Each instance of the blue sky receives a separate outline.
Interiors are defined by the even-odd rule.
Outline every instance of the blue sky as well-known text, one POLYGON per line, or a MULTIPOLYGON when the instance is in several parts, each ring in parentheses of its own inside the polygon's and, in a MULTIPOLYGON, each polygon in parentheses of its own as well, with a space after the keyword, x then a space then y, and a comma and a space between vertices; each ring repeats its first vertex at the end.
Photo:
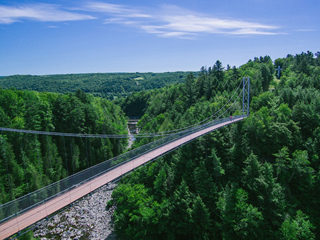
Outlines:
POLYGON ((201 66, 211 66, 219 59, 223 65, 239 66, 256 57, 270 55, 272 59, 308 51, 316 52, 320 50, 320 0, 283 0, 279 1, 269 0, 180 0, 155 1, 139 0, 130 1, 126 0, 94 1, 79 0, 35 1, 21 0, 0 0, 0 76, 19 74, 45 75, 50 74, 107 72, 147 72, 192 71, 199 70, 201 66))

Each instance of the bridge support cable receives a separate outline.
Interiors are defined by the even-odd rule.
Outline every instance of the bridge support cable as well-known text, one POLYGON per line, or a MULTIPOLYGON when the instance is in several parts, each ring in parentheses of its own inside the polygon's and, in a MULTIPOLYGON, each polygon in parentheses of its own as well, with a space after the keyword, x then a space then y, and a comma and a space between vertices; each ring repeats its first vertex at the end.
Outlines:
MULTIPOLYGON (((168 136, 173 135, 185 132, 187 132, 191 129, 195 129, 198 127, 203 125, 196 126, 199 124, 199 123, 196 123, 196 124, 183 128, 178 129, 165 132, 151 133, 146 133, 142 134, 134 135, 135 138, 147 137, 151 137, 168 136), (177 130, 181 130, 183 131, 172 133, 170 132, 173 132, 177 130), (183 129, 185 130, 182 130, 183 129)), ((215 119, 218 119, 224 115, 238 100, 242 93, 241 90, 240 92, 234 101, 222 114, 218 115, 215 119)), ((201 121, 200 124, 202 122, 206 121, 219 113, 233 98, 233 95, 226 104, 221 108, 213 115, 208 118, 201 121)), ((211 121, 212 122, 215 120, 211 121)), ((208 123, 210 123, 209 121, 208 123)), ((240 85, 239 86, 240 88, 240 85)))
POLYGON ((2 134, 2 130, 1 133, 1 140, 0 145, 1 143, 2 149, 1 154, 5 162, 6 167, 7 175, 8 184, 10 189, 10 197, 11 201, 13 199, 13 195, 11 183, 9 170, 6 151, 6 136, 2 134))
POLYGON ((84 138, 86 152, 87 166, 88 169, 90 166, 88 154, 88 153, 87 138, 84 138))
POLYGON ((89 138, 88 141, 89 150, 88 151, 90 152, 88 152, 90 163, 90 167, 93 166, 93 161, 91 151, 91 142, 89 138))
MULTIPOLYGON (((39 131, 29 130, 19 129, 15 129, 0 127, 1 132, 2 131, 7 131, 16 132, 27 133, 44 135, 53 136, 77 137, 94 138, 130 138, 130 134, 95 134, 73 133, 69 133, 53 132, 39 131)), ((239 89, 242 83, 243 85, 244 83, 242 80, 226 104, 215 113, 207 118, 199 122, 192 125, 188 126, 178 129, 176 129, 169 131, 155 133, 151 133, 135 134, 134 137, 136 138, 151 137, 160 136, 164 136, 188 129, 190 129, 207 121, 214 118, 223 108, 227 106, 233 98, 239 89)))
POLYGON ((67 175, 69 176, 68 164, 67 159, 66 148, 65 144, 65 140, 64 136, 62 136, 63 142, 64 152, 65 160, 67 175))
MULTIPOLYGON (((80 186, 84 186, 87 182, 92 182, 87 186, 85 191, 93 191, 101 185, 92 184, 109 172, 114 171, 121 175, 129 172, 154 158, 153 153, 158 150, 158 157, 191 141, 197 137, 229 124, 243 119, 249 115, 250 77, 247 81, 243 80, 243 87, 242 91, 243 99, 243 111, 248 113, 239 116, 235 116, 233 122, 228 118, 214 120, 173 134, 166 135, 162 138, 135 149, 86 169, 61 180, 7 203, 0 205, 0 228, 11 219, 28 212, 33 209, 39 206, 43 206, 43 203, 53 200, 57 201, 58 197, 66 193, 70 194, 70 191, 77 190, 76 196, 69 196, 69 201, 74 201, 71 199, 78 199, 78 196, 83 196, 80 186), (137 162, 137 158, 142 158, 144 163, 137 162), (183 139, 184 143, 179 143, 179 139, 183 139)), ((72 150, 73 139, 70 137, 70 145, 72 169, 74 174, 74 162, 72 150)), ((89 161, 88 150, 87 135, 83 134, 76 134, 76 137, 85 137, 86 144, 87 161, 89 161)), ((234 101, 218 118, 224 115, 238 100, 241 95, 241 91, 234 101)), ((100 138, 100 135, 92 135, 91 133, 89 137, 95 137, 100 138)), ((49 134, 46 134, 48 145, 49 147, 49 134)), ((113 177, 103 177, 109 181, 113 177)), ((20 131, 20 142, 21 138, 22 131, 20 131)), ((45 211, 47 211, 46 205, 44 205, 45 211)), ((90 140, 89 145, 90 148, 90 140)), ((50 150, 49 155, 50 158, 50 150)))
MULTIPOLYGON (((191 128, 197 125, 199 125, 213 118, 213 119, 220 118, 218 117, 214 117, 228 105, 233 98, 243 82, 244 81, 240 81, 239 85, 233 93, 229 100, 216 112, 207 118, 203 120, 192 125, 181 128, 168 131, 161 132, 155 133, 145 133, 137 135, 134 136, 136 137, 140 137, 144 135, 148 135, 157 134, 165 135, 179 131, 185 130, 186 129, 191 128)), ((239 96, 241 93, 240 91, 239 96)))
POLYGON ((244 116, 245 112, 248 116, 249 114, 249 110, 250 94, 250 77, 244 77, 243 80, 243 90, 242 88, 243 93, 242 108, 242 113, 244 116))
POLYGON ((50 170, 51 172, 53 168, 52 163, 51 153, 50 144, 51 140, 49 143, 49 136, 47 135, 46 137, 47 141, 47 145, 48 155, 48 159, 50 166, 50 170))
MULTIPOLYGON (((201 132, 207 133, 217 126, 223 126, 232 123, 228 117, 223 119, 220 119, 195 127, 190 130, 184 131, 177 134, 168 136, 152 142, 145 145, 103 162, 56 182, 12 201, 4 204, 0 206, 0 210, 3 214, 1 217, 0 222, 6 222, 11 219, 28 211, 29 210, 41 205, 43 202, 47 202, 63 194, 79 187, 86 183, 103 175, 110 171, 117 169, 118 174, 124 174, 129 171, 131 171, 133 167, 139 167, 141 164, 134 160, 140 157, 146 162, 154 158, 153 151, 160 149, 160 153, 163 154, 168 151, 169 143, 171 148, 169 150, 180 146, 179 139, 186 139, 185 142, 190 141, 196 137, 190 138, 189 136, 197 134, 201 132), (130 163, 130 167, 121 168, 126 165, 123 165, 133 160, 136 162, 130 163)), ((235 116, 234 122, 241 120, 247 116, 243 115, 235 116)), ((91 187, 89 187, 92 191, 99 187, 95 185, 91 187)), ((83 194, 79 192, 76 196, 83 194)))
POLYGON ((30 181, 28 179, 28 174, 26 170, 27 169, 26 164, 26 158, 25 160, 26 156, 26 155, 24 151, 23 144, 23 138, 20 132, 20 145, 21 149, 20 150, 21 154, 21 158, 23 165, 25 178, 26 182, 27 189, 28 195, 30 192, 30 181))
POLYGON ((71 160, 72 170, 72 175, 75 173, 74 170, 73 156, 72 147, 72 138, 70 138, 70 147, 71 157, 70 155, 71 160))
MULTIPOLYGON (((150 137, 167 136, 173 136, 180 133, 184 133, 189 131, 191 129, 197 129, 197 128, 202 126, 206 124, 203 124, 198 126, 194 126, 195 125, 198 125, 194 123, 193 128, 188 128, 182 131, 176 133, 166 134, 161 135, 160 133, 156 133, 152 135, 150 134, 149 134, 144 137, 150 137)), ((240 92, 232 104, 222 113, 215 118, 218 119, 223 116, 226 112, 228 112, 231 108, 238 100, 241 95, 241 92, 240 92)), ((224 108, 221 108, 217 113, 221 111, 224 108)), ((135 135, 136 138, 138 138, 141 136, 135 135)), ((207 122, 210 123, 211 123, 215 121, 214 119, 213 121, 207 122)), ((228 103, 230 102, 232 98, 230 98, 228 102, 228 103)), ((225 106, 228 104, 223 105, 225 106)))

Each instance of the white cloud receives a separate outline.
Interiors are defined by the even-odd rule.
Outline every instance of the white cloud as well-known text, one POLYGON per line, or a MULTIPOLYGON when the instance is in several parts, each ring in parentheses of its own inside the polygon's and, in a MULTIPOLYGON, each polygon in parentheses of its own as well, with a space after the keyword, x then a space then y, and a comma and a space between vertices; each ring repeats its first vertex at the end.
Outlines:
POLYGON ((94 17, 86 14, 82 14, 73 12, 69 12, 64 10, 60 10, 56 5, 48 4, 36 4, 38 5, 21 6, 17 7, 9 6, 0 6, 0 24, 8 24, 20 21, 23 19, 30 19, 40 21, 49 22, 70 21, 83 20, 94 19, 94 17))
POLYGON ((159 8, 140 8, 126 5, 112 4, 94 1, 95 2, 89 2, 80 7, 66 10, 56 5, 48 4, 24 5, 16 7, 10 6, 0 6, 0 24, 8 24, 28 19, 51 22, 84 20, 95 19, 94 15, 105 18, 104 24, 116 24, 134 27, 148 33, 163 37, 188 38, 193 38, 198 35, 205 34, 251 35, 268 35, 281 34, 275 31, 279 27, 259 23, 240 20, 223 19, 191 11, 172 5, 165 5, 159 8), (83 12, 90 12, 91 15, 83 14, 83 12))
POLYGON ((84 10, 86 10, 96 12, 100 12, 109 14, 113 14, 121 16, 128 18, 151 18, 152 16, 148 14, 142 13, 139 9, 135 9, 131 7, 122 5, 112 4, 100 2, 91 2, 86 5, 84 10))
POLYGON ((199 35, 197 34, 190 34, 192 33, 187 34, 184 32, 162 32, 158 34, 158 36, 168 38, 173 37, 185 39, 194 39, 196 35, 199 35))
POLYGON ((299 29, 295 31, 304 32, 312 32, 317 30, 314 29, 299 29))
POLYGON ((155 34, 162 37, 168 37, 189 38, 196 35, 203 34, 219 34, 242 35, 273 35, 278 33, 273 31, 279 27, 257 23, 239 20, 232 20, 216 18, 208 16, 203 16, 202 14, 190 11, 176 6, 166 5, 158 9, 141 9, 123 5, 110 4, 99 2, 91 2, 86 5, 86 10, 104 13, 110 17, 104 21, 105 23, 122 24, 130 24, 143 30, 148 33, 155 34))
POLYGON ((106 3, 100 2, 89 2, 86 6, 86 10, 88 10, 98 12, 115 13, 122 13, 127 11, 128 10, 124 7, 120 5, 106 3))
POLYGON ((125 20, 122 18, 117 17, 119 18, 113 18, 105 19, 104 24, 117 23, 123 22, 125 20))
POLYGON ((53 26, 48 26, 48 28, 54 28, 52 29, 58 28, 60 27, 56 26, 51 25, 53 26))
POLYGON ((184 35, 180 33, 184 33, 185 35, 194 34, 236 34, 249 35, 255 34, 266 35, 277 34, 273 30, 277 29, 277 27, 258 23, 236 20, 221 19, 207 16, 203 16, 199 13, 195 13, 174 7, 170 7, 170 11, 168 11, 164 14, 159 16, 157 19, 158 21, 151 25, 152 24, 142 27, 147 31, 153 33, 157 31, 172 32, 180 32, 179 36, 184 35), (180 12, 178 14, 174 12, 180 12), (175 9, 175 11, 171 10, 175 9))

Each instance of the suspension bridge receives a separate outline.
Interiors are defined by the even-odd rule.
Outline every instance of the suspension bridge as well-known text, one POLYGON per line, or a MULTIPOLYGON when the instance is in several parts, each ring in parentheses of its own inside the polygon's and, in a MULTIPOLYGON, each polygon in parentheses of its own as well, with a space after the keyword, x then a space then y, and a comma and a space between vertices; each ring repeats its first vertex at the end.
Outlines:
MULTIPOLYGON (((166 154, 181 146, 190 142, 197 138, 222 127, 241 121, 249 115, 249 104, 250 78, 243 78, 242 85, 242 90, 230 107, 216 118, 219 119, 207 121, 218 113, 194 125, 188 127, 160 133, 152 133, 148 134, 144 133, 135 135, 135 138, 162 136, 162 138, 101 163, 86 169, 36 191, 4 204, 0 206, 0 239, 4 239, 22 231, 22 230, 51 215, 102 186, 121 177, 161 156, 166 154), (242 115, 231 117, 221 118, 239 98, 242 93, 242 115)), ((13 131, 37 134, 57 135, 81 137, 128 138, 128 135, 107 135, 69 134, 2 128, 0 130, 7 131, 13 131)), ((223 107, 229 103, 241 85, 241 83, 230 99, 223 107)), ((222 107, 218 112, 223 109, 222 107)))

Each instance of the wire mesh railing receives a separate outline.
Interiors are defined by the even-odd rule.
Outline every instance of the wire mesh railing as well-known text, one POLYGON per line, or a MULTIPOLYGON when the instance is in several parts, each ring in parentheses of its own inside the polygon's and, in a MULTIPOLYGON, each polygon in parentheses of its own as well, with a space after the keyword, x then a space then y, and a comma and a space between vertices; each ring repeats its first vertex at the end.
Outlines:
MULTIPOLYGON (((230 118, 224 118, 222 119, 214 120, 210 122, 176 133, 170 135, 149 143, 140 147, 108 160, 77 173, 26 195, 4 204, 0 206, 0 223, 4 222, 45 202, 84 183, 128 162, 133 160, 151 151, 161 147, 174 141, 192 134, 199 131, 218 124, 230 121, 230 118)), ((233 118, 237 119, 245 117, 248 115, 240 115, 233 118)))

